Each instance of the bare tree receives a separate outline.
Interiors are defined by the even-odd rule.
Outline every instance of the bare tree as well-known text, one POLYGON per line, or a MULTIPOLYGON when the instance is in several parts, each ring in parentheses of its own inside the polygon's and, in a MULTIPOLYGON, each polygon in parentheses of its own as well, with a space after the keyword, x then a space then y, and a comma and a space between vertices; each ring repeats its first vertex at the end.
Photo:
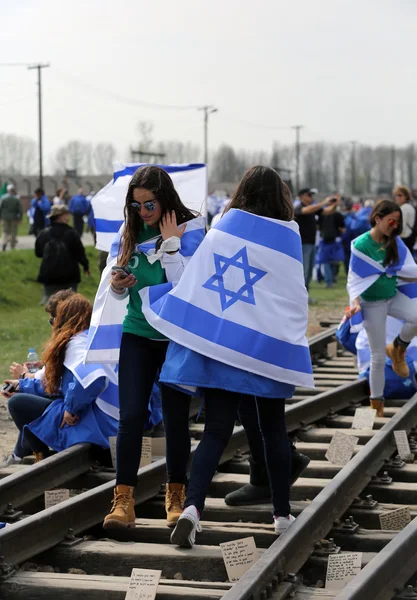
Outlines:
POLYGON ((55 174, 64 174, 66 170, 75 170, 79 176, 92 173, 92 145, 78 140, 73 140, 68 142, 65 146, 61 146, 57 151, 55 157, 55 174))
POLYGON ((21 174, 29 175, 34 174, 38 163, 36 147, 36 142, 29 137, 0 133, 0 171, 10 175, 21 174))

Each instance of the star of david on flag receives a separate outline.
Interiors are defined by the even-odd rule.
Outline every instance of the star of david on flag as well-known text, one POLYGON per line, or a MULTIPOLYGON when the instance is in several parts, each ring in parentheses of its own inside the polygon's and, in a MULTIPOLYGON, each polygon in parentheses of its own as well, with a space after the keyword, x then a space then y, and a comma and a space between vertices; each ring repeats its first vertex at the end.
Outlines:
POLYGON ((223 311, 239 301, 254 305, 256 305, 253 286, 263 277, 268 273, 250 265, 247 254, 247 248, 245 246, 230 258, 213 252, 215 267, 215 274, 204 283, 202 287, 217 292, 220 297, 221 306, 223 311), (243 271, 245 283, 236 291, 227 288, 225 284, 224 277, 229 268, 237 268, 243 271))

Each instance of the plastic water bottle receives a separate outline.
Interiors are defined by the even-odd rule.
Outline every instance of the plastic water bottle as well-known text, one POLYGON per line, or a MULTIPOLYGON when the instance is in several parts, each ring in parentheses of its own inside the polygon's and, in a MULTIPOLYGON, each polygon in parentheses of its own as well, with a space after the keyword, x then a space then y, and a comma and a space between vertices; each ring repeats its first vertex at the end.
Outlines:
POLYGON ((38 371, 38 367, 36 363, 38 362, 38 356, 34 348, 30 348, 29 351, 27 358, 27 364, 28 372, 31 373, 35 373, 38 371))

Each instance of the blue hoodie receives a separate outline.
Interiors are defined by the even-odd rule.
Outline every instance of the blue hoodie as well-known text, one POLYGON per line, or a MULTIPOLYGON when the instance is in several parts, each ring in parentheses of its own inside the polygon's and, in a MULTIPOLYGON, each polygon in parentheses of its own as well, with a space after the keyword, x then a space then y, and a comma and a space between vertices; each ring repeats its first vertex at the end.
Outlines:
POLYGON ((69 209, 71 213, 76 214, 86 215, 89 210, 90 204, 87 199, 84 195, 79 194, 73 196, 70 201, 69 205, 69 209))

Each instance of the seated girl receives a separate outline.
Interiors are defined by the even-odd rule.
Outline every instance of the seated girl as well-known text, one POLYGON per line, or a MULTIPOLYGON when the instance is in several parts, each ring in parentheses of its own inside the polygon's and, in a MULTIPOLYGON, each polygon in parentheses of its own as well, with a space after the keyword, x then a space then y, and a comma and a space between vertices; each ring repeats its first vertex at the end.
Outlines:
POLYGON ((42 460, 50 448, 58 452, 79 443, 88 442, 104 448, 109 448, 109 436, 116 436, 118 424, 117 377, 113 368, 96 364, 84 365, 83 363, 92 309, 90 302, 80 294, 75 294, 60 304, 53 325, 53 333, 47 345, 42 359, 45 369, 42 379, 28 378, 17 380, 7 380, 14 388, 13 393, 3 393, 9 400, 8 404, 10 413, 20 433, 14 451, 0 463, 0 468, 20 463, 23 457, 32 451, 35 455, 35 462, 42 460))

